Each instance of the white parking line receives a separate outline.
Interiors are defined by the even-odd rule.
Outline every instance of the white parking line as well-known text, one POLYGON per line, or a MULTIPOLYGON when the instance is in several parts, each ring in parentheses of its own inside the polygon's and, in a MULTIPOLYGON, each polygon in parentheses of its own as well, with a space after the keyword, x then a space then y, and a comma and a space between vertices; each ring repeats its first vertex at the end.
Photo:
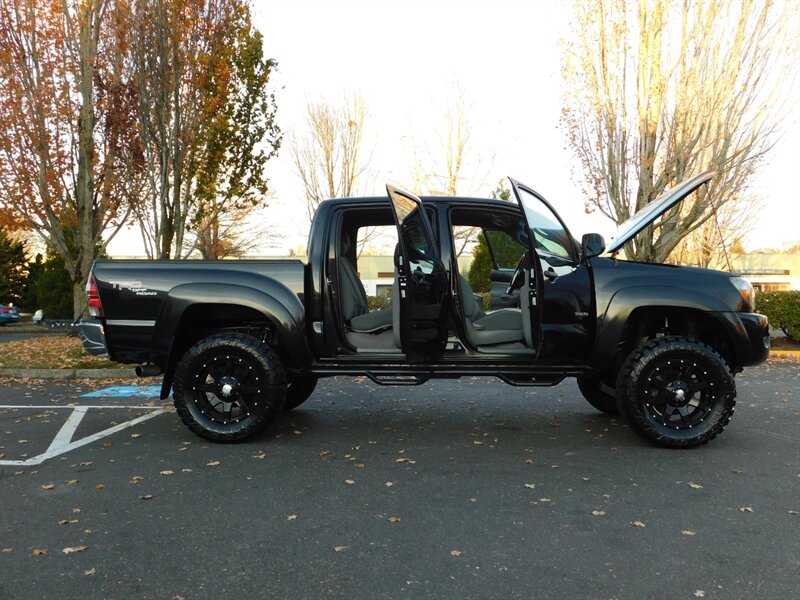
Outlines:
POLYGON ((158 408, 151 406, 122 406, 118 405, 106 406, 102 405, 66 406, 16 405, 1 405, 0 409, 6 408, 19 409, 72 409, 72 412, 55 436, 47 450, 43 453, 25 460, 0 460, 0 466, 31 466, 38 465, 46 460, 86 445, 113 434, 146 421, 166 412, 165 408, 158 408), (111 427, 75 441, 71 439, 89 409, 100 409, 102 408, 121 408, 150 410, 153 411, 128 421, 111 427))

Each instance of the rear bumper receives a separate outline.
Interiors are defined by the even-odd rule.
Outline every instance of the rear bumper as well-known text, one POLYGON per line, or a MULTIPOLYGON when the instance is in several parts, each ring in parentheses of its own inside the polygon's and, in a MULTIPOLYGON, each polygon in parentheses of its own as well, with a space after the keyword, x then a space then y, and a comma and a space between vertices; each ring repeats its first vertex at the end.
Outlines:
POLYGON ((79 338, 84 348, 89 354, 100 357, 108 357, 109 355, 106 343, 103 324, 97 320, 84 318, 79 323, 79 338))

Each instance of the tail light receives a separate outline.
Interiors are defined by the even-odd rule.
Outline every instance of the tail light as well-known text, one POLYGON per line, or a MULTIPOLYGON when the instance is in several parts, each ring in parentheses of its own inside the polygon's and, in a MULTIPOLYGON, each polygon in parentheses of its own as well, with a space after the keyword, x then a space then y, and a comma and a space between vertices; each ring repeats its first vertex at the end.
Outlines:
POLYGON ((96 317, 103 317, 104 313, 97 286, 94 276, 91 273, 87 282, 86 291, 88 298, 89 315, 96 317))
POLYGON ((10 313, 10 309, 8 307, 4 306, 0 308, 0 313, 10 313))

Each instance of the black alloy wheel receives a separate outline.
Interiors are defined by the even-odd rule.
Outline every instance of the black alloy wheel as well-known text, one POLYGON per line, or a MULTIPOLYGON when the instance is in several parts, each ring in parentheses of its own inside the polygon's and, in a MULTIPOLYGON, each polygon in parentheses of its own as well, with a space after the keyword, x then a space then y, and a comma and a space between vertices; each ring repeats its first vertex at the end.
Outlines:
POLYGON ((204 438, 219 442, 229 442, 243 440, 268 426, 283 408, 286 398, 286 375, 280 360, 273 350, 255 338, 242 334, 217 334, 201 340, 186 353, 177 366, 174 387, 174 403, 181 419, 194 432, 204 438))
POLYGON ((662 337, 646 342, 625 361, 619 375, 617 387, 619 407, 639 434, 659 445, 676 448, 688 448, 706 443, 721 433, 730 420, 735 404, 735 385, 728 366, 719 354, 706 345, 691 339, 672 337, 662 337))

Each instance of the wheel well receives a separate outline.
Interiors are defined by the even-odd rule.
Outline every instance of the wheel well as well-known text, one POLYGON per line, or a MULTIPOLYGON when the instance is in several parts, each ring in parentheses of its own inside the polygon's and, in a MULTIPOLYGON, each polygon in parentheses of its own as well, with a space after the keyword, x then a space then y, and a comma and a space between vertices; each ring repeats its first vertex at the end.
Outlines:
POLYGON ((202 339, 222 330, 249 334, 276 350, 281 346, 278 331, 274 322, 257 310, 240 305, 220 304, 195 304, 185 310, 175 332, 167 363, 164 367, 164 378, 162 386, 162 393, 169 392, 177 363, 190 347, 202 339))
POLYGON ((639 307, 630 313, 617 346, 616 366, 637 347, 647 340, 667 335, 679 335, 700 341, 717 351, 731 366, 734 362, 735 354, 734 348, 722 325, 704 311, 689 308, 673 307, 639 307))

